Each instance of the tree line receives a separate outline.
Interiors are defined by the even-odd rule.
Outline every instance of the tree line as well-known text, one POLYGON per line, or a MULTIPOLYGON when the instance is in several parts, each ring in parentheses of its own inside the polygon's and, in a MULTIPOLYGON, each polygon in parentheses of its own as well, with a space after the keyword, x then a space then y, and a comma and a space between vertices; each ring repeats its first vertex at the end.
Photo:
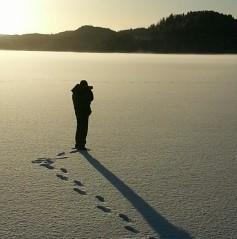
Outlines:
POLYGON ((74 31, 67 31, 55 34, 35 34, 13 35, 0 35, 0 49, 17 50, 63 51, 94 52, 143 52, 166 53, 237 53, 237 20, 231 16, 212 11, 198 11, 196 12, 189 12, 186 14, 172 14, 166 18, 161 19, 157 24, 153 24, 147 28, 139 28, 120 31, 114 31, 107 28, 88 26, 83 26, 74 31))

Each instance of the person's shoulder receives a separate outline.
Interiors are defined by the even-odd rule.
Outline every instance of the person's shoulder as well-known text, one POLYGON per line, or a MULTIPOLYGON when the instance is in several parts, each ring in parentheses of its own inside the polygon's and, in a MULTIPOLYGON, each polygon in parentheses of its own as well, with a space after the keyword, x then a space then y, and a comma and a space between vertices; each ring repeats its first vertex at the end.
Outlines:
POLYGON ((74 93, 76 93, 79 89, 80 88, 79 84, 76 84, 72 89, 71 91, 74 93))

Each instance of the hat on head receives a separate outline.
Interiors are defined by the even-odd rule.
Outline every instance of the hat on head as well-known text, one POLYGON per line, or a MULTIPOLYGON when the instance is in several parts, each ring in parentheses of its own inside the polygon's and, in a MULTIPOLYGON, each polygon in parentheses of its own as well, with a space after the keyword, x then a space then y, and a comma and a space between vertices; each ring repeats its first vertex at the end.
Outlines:
POLYGON ((84 87, 88 86, 88 82, 85 80, 81 80, 80 85, 80 86, 84 87))

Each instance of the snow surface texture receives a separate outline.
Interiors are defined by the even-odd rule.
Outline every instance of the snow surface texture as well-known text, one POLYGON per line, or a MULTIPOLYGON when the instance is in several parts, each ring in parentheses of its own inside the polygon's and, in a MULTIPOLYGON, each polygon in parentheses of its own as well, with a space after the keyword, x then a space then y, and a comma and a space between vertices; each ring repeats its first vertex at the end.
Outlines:
POLYGON ((166 55, 120 54, 91 54, 1 51, 0 88, 0 148, 1 152, 0 183, 0 239, 27 238, 90 238, 187 239, 195 238, 200 239, 234 239, 237 234, 237 194, 236 190, 237 178, 237 108, 237 56, 166 55), (72 105, 70 89, 82 79, 87 79, 94 88, 95 100, 92 105, 88 141, 89 152, 81 153, 73 149, 74 144, 75 118, 72 105))

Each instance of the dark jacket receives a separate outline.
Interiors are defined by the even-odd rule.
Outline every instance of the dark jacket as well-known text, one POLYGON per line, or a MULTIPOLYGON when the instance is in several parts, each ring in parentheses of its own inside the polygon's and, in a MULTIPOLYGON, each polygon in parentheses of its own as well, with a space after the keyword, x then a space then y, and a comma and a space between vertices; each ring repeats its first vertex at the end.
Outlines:
POLYGON ((76 115, 89 115, 91 114, 91 110, 90 105, 94 98, 92 90, 91 91, 92 87, 89 86, 83 87, 78 84, 72 89, 73 94, 72 97, 72 98, 76 115))

